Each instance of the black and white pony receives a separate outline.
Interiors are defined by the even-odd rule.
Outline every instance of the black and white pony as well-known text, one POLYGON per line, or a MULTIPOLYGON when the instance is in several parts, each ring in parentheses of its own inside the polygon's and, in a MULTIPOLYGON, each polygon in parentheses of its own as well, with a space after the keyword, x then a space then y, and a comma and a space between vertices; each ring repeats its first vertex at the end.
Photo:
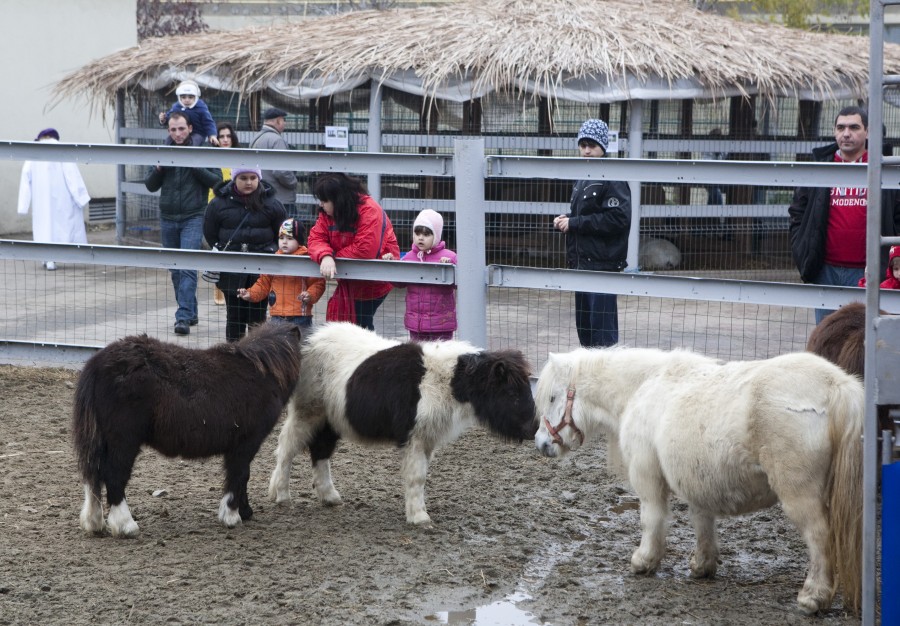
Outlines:
POLYGON ((301 364, 300 331, 292 324, 263 324, 236 343, 221 344, 205 350, 189 349, 142 335, 125 337, 108 345, 88 360, 77 383, 73 416, 73 442, 84 484, 85 501, 80 514, 81 527, 92 534, 104 530, 101 489, 104 484, 109 511, 107 523, 111 535, 131 537, 140 532, 126 502, 125 491, 136 457, 145 444, 170 457, 197 458, 224 455, 225 485, 217 516, 229 528, 253 516, 247 493, 250 463, 278 419, 297 382, 301 364))
POLYGON ((612 462, 619 461, 640 500, 642 543, 631 557, 631 570, 638 574, 655 572, 665 552, 665 528, 671 493, 687 502, 697 541, 690 568, 692 577, 714 576, 719 552, 715 532, 716 516, 745 514, 780 503, 805 540, 809 553, 808 575, 797 599, 801 609, 810 614, 831 607, 836 578, 843 591, 844 606, 858 611, 861 591, 862 429, 865 396, 860 381, 833 364, 810 353, 789 354, 766 360, 724 363, 688 351, 614 348, 551 354, 536 384, 536 404, 543 420, 534 440, 543 455, 554 457, 575 449, 598 434, 606 434, 612 462))
POLYGON ((315 489, 322 504, 339 505, 342 499, 332 482, 329 462, 340 437, 365 444, 394 444, 404 448, 401 473, 404 480, 407 523, 428 525, 431 521, 425 506, 425 484, 429 461, 437 448, 455 440, 468 426, 479 422, 501 438, 520 441, 533 436, 537 428, 530 382, 530 368, 522 354, 515 351, 482 351, 463 341, 404 343, 388 339, 349 323, 327 323, 314 332, 303 346, 304 373, 289 403, 288 416, 278 438, 277 463, 270 480, 269 493, 279 504, 290 501, 289 483, 292 459, 305 448, 309 451, 313 467, 315 489))

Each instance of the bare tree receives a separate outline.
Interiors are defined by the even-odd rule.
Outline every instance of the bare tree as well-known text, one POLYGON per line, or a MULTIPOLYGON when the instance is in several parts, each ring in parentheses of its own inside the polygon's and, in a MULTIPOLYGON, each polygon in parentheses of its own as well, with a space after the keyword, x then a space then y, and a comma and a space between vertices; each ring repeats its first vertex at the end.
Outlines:
POLYGON ((138 41, 151 37, 159 37, 204 32, 209 30, 209 26, 203 21, 200 2, 186 1, 137 0, 136 16, 138 41))
POLYGON ((378 10, 387 10, 395 7, 397 3, 396 0, 346 0, 350 8, 349 11, 367 10, 371 9, 378 10))

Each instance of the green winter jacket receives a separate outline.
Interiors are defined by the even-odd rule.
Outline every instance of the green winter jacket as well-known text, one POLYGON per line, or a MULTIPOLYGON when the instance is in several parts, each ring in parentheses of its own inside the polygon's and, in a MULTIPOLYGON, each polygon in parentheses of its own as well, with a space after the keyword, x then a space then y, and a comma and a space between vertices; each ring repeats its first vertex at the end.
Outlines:
MULTIPOLYGON (((204 214, 210 188, 222 181, 222 173, 220 168, 181 167, 163 167, 158 170, 155 166, 150 168, 144 180, 145 187, 152 192, 160 190, 159 204, 160 218, 178 221, 204 214)), ((169 138, 166 145, 173 145, 169 138)))

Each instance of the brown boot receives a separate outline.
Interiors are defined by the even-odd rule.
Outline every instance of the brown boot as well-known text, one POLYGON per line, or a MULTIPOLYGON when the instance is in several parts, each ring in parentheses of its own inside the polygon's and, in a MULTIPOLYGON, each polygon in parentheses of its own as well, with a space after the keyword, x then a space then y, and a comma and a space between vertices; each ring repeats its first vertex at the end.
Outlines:
POLYGON ((225 305, 225 299, 224 294, 218 287, 214 287, 214 303, 217 305, 225 305))

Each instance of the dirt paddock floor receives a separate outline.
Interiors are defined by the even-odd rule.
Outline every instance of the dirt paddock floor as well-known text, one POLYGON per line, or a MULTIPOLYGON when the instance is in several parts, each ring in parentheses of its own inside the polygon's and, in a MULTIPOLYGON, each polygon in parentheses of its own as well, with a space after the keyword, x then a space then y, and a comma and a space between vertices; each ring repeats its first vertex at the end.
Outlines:
POLYGON ((714 580, 690 580, 687 569, 693 541, 684 505, 675 503, 667 556, 655 577, 635 577, 628 570, 630 555, 639 540, 638 503, 626 486, 607 473, 601 441, 562 460, 539 457, 531 441, 518 445, 497 441, 476 428, 435 455, 425 493, 434 528, 420 529, 406 525, 396 449, 366 449, 342 443, 333 461, 334 480, 345 501, 342 507, 324 508, 314 499, 308 462, 297 459, 292 476, 293 505, 279 508, 267 499, 268 476, 274 465, 275 435, 269 437, 253 464, 249 491, 255 518, 236 529, 226 529, 216 519, 222 481, 219 461, 191 462, 163 458, 148 450, 138 458, 127 499, 142 532, 137 539, 86 536, 77 525, 83 494, 70 442, 70 415, 77 371, 0 366, 0 624, 384 624, 528 625, 533 624, 855 624, 859 621, 842 610, 839 597, 829 612, 811 619, 799 613, 794 600, 805 576, 806 554, 798 533, 777 508, 720 523, 721 565, 714 580))

